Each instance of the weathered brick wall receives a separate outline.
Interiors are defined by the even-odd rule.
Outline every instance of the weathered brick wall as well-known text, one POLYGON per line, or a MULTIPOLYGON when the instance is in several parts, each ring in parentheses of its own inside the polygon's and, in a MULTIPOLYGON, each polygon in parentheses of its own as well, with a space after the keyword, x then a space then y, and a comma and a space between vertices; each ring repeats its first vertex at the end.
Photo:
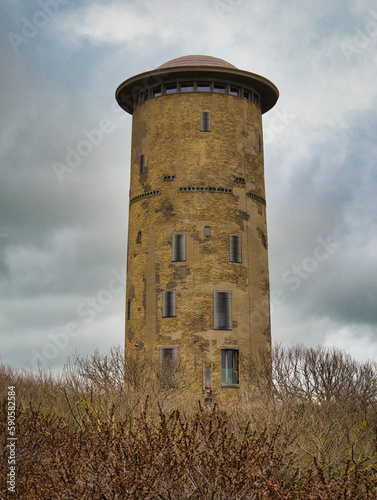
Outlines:
POLYGON ((267 247, 266 208, 260 199, 251 198, 247 192, 265 199, 263 154, 259 149, 258 134, 262 134, 261 110, 253 103, 241 98, 228 95, 196 92, 167 95, 148 100, 135 109, 133 117, 130 200, 145 192, 160 190, 160 194, 133 202, 130 207, 129 222, 127 297, 131 302, 131 318, 126 323, 126 350, 135 350, 134 344, 138 344, 138 353, 159 357, 159 347, 177 346, 179 363, 194 374, 197 389, 203 389, 203 363, 212 365, 213 392, 238 390, 221 388, 221 347, 230 346, 239 348, 241 360, 240 377, 241 391, 252 356, 261 348, 270 350, 269 280, 267 247), (213 330, 213 294, 216 290, 232 292, 232 331, 213 330), (186 233, 186 262, 172 262, 171 233, 186 233), (176 289, 176 318, 162 318, 162 290, 176 289), (242 263, 229 263, 229 234, 242 235, 242 263), (233 193, 217 192, 181 192, 179 188, 189 186, 211 186, 231 189, 233 193), (211 111, 211 132, 200 132, 201 111, 211 111), (142 153, 145 158, 145 172, 139 175, 139 160, 142 153), (211 226, 211 237, 205 237, 204 226, 211 226), (175 180, 164 182, 163 175, 175 175, 175 180), (247 179, 245 184, 234 181, 235 176, 247 179), (141 243, 137 243, 138 231, 141 231, 141 243))

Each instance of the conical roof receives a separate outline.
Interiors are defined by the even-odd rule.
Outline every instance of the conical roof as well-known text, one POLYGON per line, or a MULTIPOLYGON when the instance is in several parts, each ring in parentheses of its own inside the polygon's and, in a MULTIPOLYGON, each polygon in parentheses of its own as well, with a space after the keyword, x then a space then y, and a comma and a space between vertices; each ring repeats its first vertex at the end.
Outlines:
POLYGON ((211 56, 203 55, 186 55, 168 61, 157 67, 156 69, 161 69, 174 67, 191 66, 209 66, 221 68, 230 68, 237 69, 235 66, 226 61, 222 59, 211 56))

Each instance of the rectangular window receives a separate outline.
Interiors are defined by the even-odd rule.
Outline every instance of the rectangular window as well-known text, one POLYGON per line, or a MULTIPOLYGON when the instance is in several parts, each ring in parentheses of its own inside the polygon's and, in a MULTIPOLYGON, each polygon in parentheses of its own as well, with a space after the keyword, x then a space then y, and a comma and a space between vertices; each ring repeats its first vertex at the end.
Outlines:
POLYGON ((161 96, 162 94, 161 86, 157 87, 153 90, 153 97, 161 96))
POLYGON ((242 263, 240 262, 242 262, 241 237, 240 235, 229 234, 229 258, 230 262, 242 263))
POLYGON ((201 131, 207 131, 207 132, 211 131, 211 113, 209 112, 201 112, 201 131))
POLYGON ((181 92, 190 92, 194 91, 194 84, 191 82, 180 83, 181 92))
POLYGON ((211 235, 211 230, 210 226, 205 226, 205 236, 208 237, 211 235))
POLYGON ((231 300, 231 291, 214 291, 213 294, 213 308, 214 312, 213 325, 214 329, 223 330, 231 330, 232 328, 231 300))
POLYGON ((237 87, 230 86, 230 95, 235 96, 239 96, 240 91, 241 90, 237 87))
POLYGON ((141 100, 144 101, 148 100, 148 90, 144 91, 141 95, 141 100))
POLYGON ((130 320, 131 310, 131 301, 129 298, 127 301, 127 320, 130 320))
POLYGON ((163 317, 175 317, 176 315, 176 291, 174 290, 163 291, 162 316, 163 317))
POLYGON ((219 93, 224 93, 225 95, 226 91, 226 85, 220 84, 214 84, 214 92, 219 93))
POLYGON ((176 234, 172 234, 172 261, 175 262, 185 261, 186 259, 186 234, 184 233, 174 233, 176 234))
POLYGON ((145 166, 145 159, 144 155, 140 155, 139 162, 139 174, 143 174, 145 166))
POLYGON ((163 387, 175 387, 177 380, 177 347, 165 347, 160 349, 160 382, 163 387))
POLYGON ((204 388, 207 389, 211 389, 211 366, 205 366, 204 369, 204 388))
POLYGON ((221 350, 221 366, 222 386, 233 385, 239 385, 239 354, 238 349, 231 349, 225 348, 221 350))
POLYGON ((171 84, 173 85, 166 85, 165 90, 166 94, 178 93, 177 92, 177 85, 175 84, 171 84))
POLYGON ((199 82, 201 83, 197 83, 197 91, 200 92, 210 92, 211 90, 211 84, 208 82, 199 82))

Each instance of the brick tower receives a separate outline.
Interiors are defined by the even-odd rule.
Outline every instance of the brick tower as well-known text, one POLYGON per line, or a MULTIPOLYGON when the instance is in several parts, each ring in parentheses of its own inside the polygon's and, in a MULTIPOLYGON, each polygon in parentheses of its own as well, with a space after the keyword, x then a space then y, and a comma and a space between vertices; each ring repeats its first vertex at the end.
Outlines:
POLYGON ((149 72, 139 74, 124 81, 116 91, 117 102, 127 112, 133 115, 129 213, 126 312, 126 353, 134 352, 160 363, 163 384, 179 384, 183 378, 187 385, 208 395, 237 394, 262 370, 258 359, 270 360, 271 343, 269 301, 269 283, 262 127, 262 114, 272 108, 278 99, 278 90, 270 81, 258 75, 238 69, 230 63, 214 57, 195 55, 180 57, 167 62, 149 72))

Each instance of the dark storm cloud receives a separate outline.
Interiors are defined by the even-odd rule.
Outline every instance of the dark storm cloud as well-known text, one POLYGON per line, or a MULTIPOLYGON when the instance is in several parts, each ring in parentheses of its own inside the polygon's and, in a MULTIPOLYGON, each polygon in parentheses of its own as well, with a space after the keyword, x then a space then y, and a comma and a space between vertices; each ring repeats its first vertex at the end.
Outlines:
MULTIPOLYGON (((114 108, 114 92, 117 82, 113 81, 113 68, 99 78, 98 57, 106 57, 100 49, 95 52, 84 49, 73 51, 58 40, 53 30, 58 16, 42 29, 16 52, 4 37, 1 46, 3 56, 1 92, 2 96, 0 120, 3 132, 0 144, 0 187, 0 233, 7 236, 0 239, 0 297, 2 348, 2 360, 31 365, 33 347, 40 352, 52 342, 51 336, 64 333, 70 323, 83 323, 80 335, 75 336, 50 359, 51 346, 46 350, 47 360, 52 366, 61 365, 77 343, 81 345, 89 340, 89 345, 96 347, 109 340, 98 337, 99 331, 94 325, 115 314, 122 318, 122 294, 107 290, 115 272, 120 277, 125 264, 127 192, 129 149, 125 144, 124 136, 129 137, 130 126, 114 108), (88 134, 92 139, 90 154, 81 155, 73 167, 59 179, 53 167, 54 161, 66 166, 67 151, 76 151, 80 141, 88 141, 88 134), (108 128, 101 138, 96 131, 105 120, 108 128), (85 328, 90 328, 93 337, 88 339, 85 328), (86 303, 94 299, 95 310, 86 303), (79 316, 79 305, 86 314, 79 316)), ((18 9, 18 17, 13 10, 13 26, 6 14, 2 18, 7 30, 19 33, 23 16, 32 19, 33 11, 18 9)), ((121 340, 121 327, 114 335, 111 343, 121 340)), ((124 290, 119 277, 113 290, 124 290)), ((111 56, 106 59, 111 67, 115 62, 111 56)))
MULTIPOLYGON (((289 175, 284 184, 271 182, 273 195, 269 198, 271 210, 277 210, 273 224, 279 225, 279 238, 270 239, 271 279, 276 298, 275 303, 276 321, 285 322, 284 317, 303 327, 298 336, 294 333, 292 339, 297 339, 318 328, 315 338, 317 342, 325 342, 328 334, 334 343, 336 329, 352 328, 345 345, 349 348, 352 337, 357 344, 357 331, 363 336, 364 329, 368 326, 368 343, 377 342, 377 269, 375 257, 377 249, 377 228, 375 195, 377 188, 376 147, 374 138, 377 131, 377 125, 374 108, 361 112, 352 112, 349 120, 340 127, 329 129, 318 142, 313 142, 300 162, 290 166, 289 175), (324 256, 327 247, 328 257, 323 260, 317 257, 324 256), (320 324, 322 320, 332 324, 324 326, 320 324), (324 248, 316 255, 317 246, 324 248), (319 246, 319 241, 328 243, 319 246)), ((280 167, 274 158, 275 168, 280 167)), ((343 340, 339 334, 340 346, 343 340)))
POLYGON ((52 366, 61 366, 75 346, 84 354, 123 341, 124 315, 124 293, 119 283, 125 266, 131 119, 114 105, 114 90, 126 77, 155 67, 172 57, 193 53, 211 54, 228 60, 243 69, 260 73, 278 84, 281 96, 276 108, 264 116, 271 289, 279 292, 273 302, 273 338, 278 341, 330 342, 351 348, 361 344, 360 356, 368 356, 376 344, 376 210, 376 118, 375 61, 373 54, 377 38, 372 36, 373 6, 369 1, 314 3, 292 2, 283 9, 278 1, 222 3, 226 8, 219 11, 214 2, 102 2, 52 2, 57 14, 47 13, 47 22, 39 28, 41 3, 4 2, 0 8, 2 70, 1 74, 0 205, 0 326, 3 360, 29 366, 38 359, 52 366), (9 32, 25 38, 19 45, 8 38, 9 32), (23 32, 28 21, 33 24, 28 39, 23 32), (88 155, 82 141, 89 141, 92 136, 88 155))

